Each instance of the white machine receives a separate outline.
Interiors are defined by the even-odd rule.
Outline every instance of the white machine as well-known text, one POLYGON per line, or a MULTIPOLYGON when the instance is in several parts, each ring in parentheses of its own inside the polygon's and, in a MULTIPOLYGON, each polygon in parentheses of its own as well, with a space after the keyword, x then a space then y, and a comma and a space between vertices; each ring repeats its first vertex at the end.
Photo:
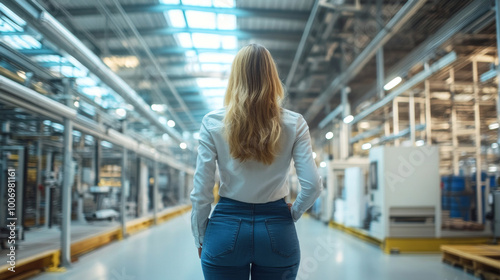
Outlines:
POLYGON ((361 228, 363 225, 363 221, 365 217, 367 203, 365 193, 365 170, 360 167, 353 167, 345 169, 344 182, 344 193, 345 197, 344 216, 344 225, 348 227, 352 227, 361 228))
POLYGON ((373 207, 369 233, 374 237, 383 240, 388 237, 440 237, 441 223, 439 162, 439 152, 437 146, 409 147, 388 147, 380 146, 370 150, 369 186, 371 190, 371 200, 373 207))

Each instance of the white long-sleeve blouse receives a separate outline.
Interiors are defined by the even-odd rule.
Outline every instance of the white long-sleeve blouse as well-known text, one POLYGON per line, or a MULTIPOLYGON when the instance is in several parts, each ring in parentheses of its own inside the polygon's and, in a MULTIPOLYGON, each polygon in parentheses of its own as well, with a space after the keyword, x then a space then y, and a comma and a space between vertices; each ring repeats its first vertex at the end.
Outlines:
POLYGON ((248 203, 264 203, 273 201, 283 198, 289 193, 289 189, 287 180, 291 161, 293 159, 301 189, 291 209, 293 221, 297 221, 306 210, 311 207, 321 193, 322 185, 312 153, 311 140, 307 123, 301 114, 282 108, 282 128, 280 153, 270 166, 256 161, 239 162, 230 155, 229 146, 223 135, 223 118, 226 110, 222 108, 209 113, 203 118, 200 131, 197 164, 194 176, 194 187, 191 193, 192 209, 191 222, 196 246, 200 247, 203 242, 204 235, 211 209, 211 204, 214 200, 213 191, 217 161, 220 177, 219 195, 228 198, 248 203))

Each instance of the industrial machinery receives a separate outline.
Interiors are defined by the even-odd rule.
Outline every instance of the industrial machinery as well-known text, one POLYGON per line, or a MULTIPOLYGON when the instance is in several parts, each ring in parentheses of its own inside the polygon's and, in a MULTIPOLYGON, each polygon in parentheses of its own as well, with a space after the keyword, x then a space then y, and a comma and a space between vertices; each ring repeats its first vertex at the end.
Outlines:
POLYGON ((491 211, 486 215, 486 219, 491 220, 491 224, 493 235, 493 239, 494 237, 493 243, 497 244, 498 243, 498 239, 500 236, 500 189, 495 189, 497 190, 492 190, 489 197, 490 197, 491 211))
POLYGON ((380 146, 370 150, 370 172, 369 177, 371 193, 370 199, 373 206, 373 210, 377 212, 377 219, 371 219, 369 234, 376 238, 382 240, 388 237, 440 237, 441 223, 440 190, 439 163, 439 152, 437 146, 411 147, 390 147, 380 146))
POLYGON ((348 227, 352 227, 361 228, 364 220, 367 206, 365 183, 365 170, 360 167, 352 167, 345 170, 344 181, 345 181, 344 186, 345 205, 344 210, 344 225, 348 227))
POLYGON ((107 186, 90 186, 90 192, 94 195, 95 201, 95 205, 93 210, 88 211, 89 207, 88 206, 85 215, 85 219, 89 221, 94 220, 111 220, 109 221, 118 220, 119 214, 113 207, 111 201, 117 201, 116 197, 118 192, 118 188, 111 187, 107 186))

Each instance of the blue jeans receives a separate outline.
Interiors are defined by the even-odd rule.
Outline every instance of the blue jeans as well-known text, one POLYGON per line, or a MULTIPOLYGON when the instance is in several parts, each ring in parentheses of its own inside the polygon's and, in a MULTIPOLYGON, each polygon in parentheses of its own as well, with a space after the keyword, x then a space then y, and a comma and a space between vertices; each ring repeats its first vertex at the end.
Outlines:
POLYGON ((291 214, 284 199, 262 204, 252 204, 221 197, 209 220, 205 234, 201 258, 204 276, 206 280, 248 280, 251 273, 251 280, 282 280, 296 279, 300 258, 300 249, 295 227, 291 214))

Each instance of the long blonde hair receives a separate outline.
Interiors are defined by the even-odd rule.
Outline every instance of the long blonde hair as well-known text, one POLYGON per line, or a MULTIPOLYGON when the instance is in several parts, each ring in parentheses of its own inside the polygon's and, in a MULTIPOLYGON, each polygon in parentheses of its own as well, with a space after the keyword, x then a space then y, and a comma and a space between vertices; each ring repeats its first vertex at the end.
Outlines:
POLYGON ((231 71, 224 101, 226 112, 223 122, 225 126, 225 135, 229 145, 231 156, 243 162, 252 159, 268 165, 273 162, 279 151, 279 140, 281 132, 281 103, 284 93, 274 60, 266 48, 257 44, 250 44, 239 51, 232 64, 231 71))

